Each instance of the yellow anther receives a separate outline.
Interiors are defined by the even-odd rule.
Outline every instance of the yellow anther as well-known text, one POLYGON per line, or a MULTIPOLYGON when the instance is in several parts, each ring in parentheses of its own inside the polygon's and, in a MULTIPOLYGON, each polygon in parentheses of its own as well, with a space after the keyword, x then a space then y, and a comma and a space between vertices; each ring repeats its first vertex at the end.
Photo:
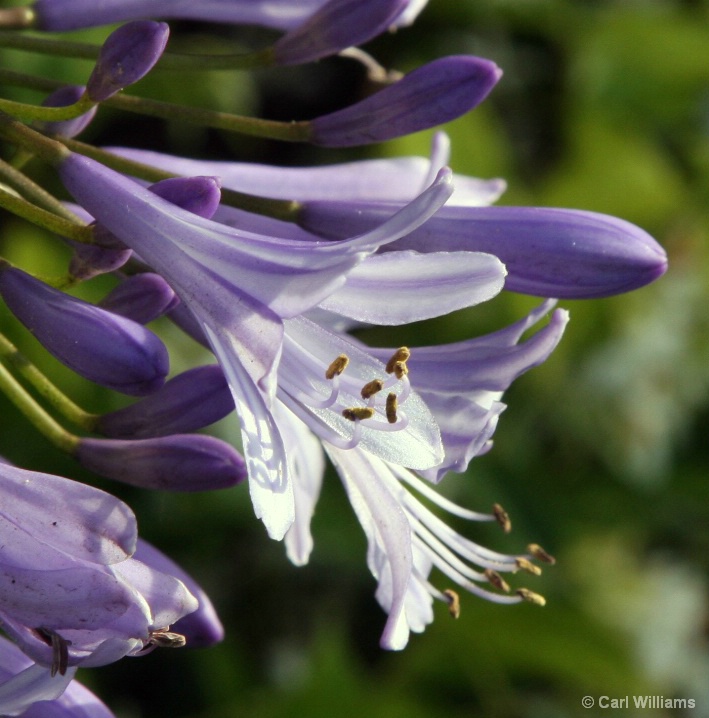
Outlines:
POLYGON ((460 615, 460 601, 458 593, 451 589, 447 589, 443 591, 443 595, 447 598, 449 606, 449 613, 453 618, 458 619, 460 615))
POLYGON ((528 589, 524 588, 520 588, 516 590, 516 594, 519 596, 525 601, 541 606, 546 606, 546 601, 544 597, 528 589))
POLYGON ((342 411, 342 416, 351 421, 369 419, 373 417, 375 413, 374 409, 369 407, 351 407, 342 411))
POLYGON ((345 354, 341 354, 329 365, 325 373, 326 379, 331 380, 336 376, 339 376, 346 368, 349 363, 349 357, 345 354))
POLYGON ((392 424, 397 422, 398 416, 397 417, 398 401, 396 393, 389 393, 386 400, 386 407, 385 411, 388 422, 392 424))
POLYGON ((511 530, 511 521, 508 514, 500 504, 496 503, 493 506, 493 514, 498 523, 502 528, 505 533, 509 533, 511 530))
POLYGON ((362 387, 361 391, 361 395, 363 399, 368 399, 383 389, 384 383, 381 379, 376 379, 369 382, 362 387))
POLYGON ((536 544, 529 544, 527 548, 530 554, 536 559, 548 564, 553 565, 556 563, 555 557, 546 552, 540 545, 536 544))
POLYGON ((510 586, 502 577, 499 573, 489 568, 484 570, 484 574, 490 584, 499 590, 503 591, 507 593, 510 591, 510 586))
POLYGON ((408 367, 406 362, 399 361, 393 364, 392 372, 393 372, 397 379, 401 379, 408 374, 408 367))
POLYGON ((410 350, 406 347, 401 347, 397 349, 389 360, 386 366, 386 372, 390 374, 396 372, 397 378, 401 378, 397 372, 396 367, 397 364, 403 364, 404 373, 408 373, 405 365, 411 354, 410 350))
POLYGON ((518 557, 514 560, 518 568, 532 575, 539 576, 542 572, 541 568, 533 564, 529 561, 523 557, 518 557))

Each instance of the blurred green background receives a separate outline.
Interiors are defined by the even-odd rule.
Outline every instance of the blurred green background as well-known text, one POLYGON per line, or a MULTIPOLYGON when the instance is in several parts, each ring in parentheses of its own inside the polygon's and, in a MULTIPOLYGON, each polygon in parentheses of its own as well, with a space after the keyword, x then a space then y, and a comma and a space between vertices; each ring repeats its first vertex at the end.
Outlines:
MULTIPOLYGON (((322 716, 385 718, 555 718, 596 715, 709 716, 709 337, 707 333, 709 216, 709 1, 700 0, 432 0, 413 27, 372 42, 368 49, 386 64, 405 71, 443 54, 470 53, 490 57, 506 74, 485 105, 448 126, 454 171, 484 177, 505 176, 510 186, 501 203, 574 207, 616 214, 645 228, 667 248, 671 269, 659 283, 626 296, 587 302, 562 302, 572 317, 562 344, 546 364, 521 378, 507 394, 492 453, 475 460, 466 474, 446 477, 441 491, 464 505, 484 511, 497 500, 511 513, 515 530, 507 537, 491 526, 458 526, 484 546, 514 552, 534 540, 556 555, 559 563, 528 584, 547 597, 547 606, 495 606, 465 594, 457 622, 439 604, 435 622, 402 653, 388 654, 377 648, 384 617, 373 597, 375 585, 365 565, 365 541, 335 474, 328 475, 313 525, 316 546, 309 567, 293 568, 253 517, 246 486, 216 494, 176 495, 142 492, 89 477, 56 452, 0 397, 1 452, 20 465, 92 481, 126 499, 137 512, 142 534, 182 563, 209 591, 228 630, 225 643, 208 651, 163 651, 79 675, 123 718, 198 718, 322 716), (633 709, 634 694, 694 699, 694 710, 633 709), (631 698, 628 710, 584 709, 581 698, 631 698)), ((343 105, 367 89, 361 71, 350 62, 332 59, 313 67, 194 78, 152 74, 135 91, 178 101, 193 101, 211 107, 281 119, 303 119, 343 105)), ((105 111, 85 134, 87 141, 158 148, 190 155, 296 164, 330 162, 375 155, 428 154, 430 131, 364 151, 323 151, 237 137, 105 111)), ((401 332, 402 342, 437 343, 485 333, 523 316, 538 300, 505 293, 486 305, 401 332)), ((64 251, 18 221, 2 217, 2 251, 21 265, 56 274, 64 251)), ((117 405, 123 400, 77 380, 41 355, 1 308, 0 323, 76 400, 95 411, 117 405)), ((80 81, 88 66, 5 52, 3 64, 80 81)), ((156 328, 170 339, 176 371, 205 356, 164 322, 156 328)), ((261 33, 219 29, 224 47, 261 40, 261 33)), ((175 23, 175 42, 198 47, 204 31, 175 23)), ((95 298, 112 283, 106 279, 80 290, 95 298)), ((214 430, 233 437, 235 422, 229 419, 214 430)), ((104 30, 80 36, 101 38, 104 30)))

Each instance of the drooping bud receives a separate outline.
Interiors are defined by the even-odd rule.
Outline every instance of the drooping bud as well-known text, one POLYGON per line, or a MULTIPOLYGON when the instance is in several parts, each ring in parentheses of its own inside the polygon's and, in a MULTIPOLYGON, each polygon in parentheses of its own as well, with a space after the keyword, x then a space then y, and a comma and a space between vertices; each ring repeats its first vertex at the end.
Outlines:
POLYGON ((394 83, 365 99, 341 110, 316 118, 310 122, 310 142, 327 147, 344 147, 370 144, 406 135, 443 124, 464 114, 482 102, 487 96, 502 75, 501 71, 492 61, 472 56, 449 56, 421 66, 394 83))
POLYGON ((247 475, 244 458, 227 443, 210 436, 195 434, 177 434, 158 438, 137 440, 121 440, 85 438, 78 442, 74 455, 83 466, 105 477, 143 488, 176 491, 202 491, 228 488, 242 481, 247 475))
POLYGON ((409 0, 330 0, 311 15, 304 22, 281 37, 272 47, 274 62, 279 65, 290 65, 307 63, 336 54, 345 49, 362 44, 385 31, 400 14, 407 4, 409 0))
POLYGON ((0 293, 13 314, 28 328, 51 354, 71 369, 88 380, 126 394, 140 396, 148 394, 162 386, 169 369, 169 358, 166 348, 157 336, 139 324, 59 291, 16 268, 7 268, 0 272, 0 293))
MULTIPOLYGON (((45 133, 67 137, 74 137, 81 133, 90 123, 96 114, 97 108, 94 106, 80 116, 64 121, 38 123, 38 129, 45 133)), ((76 104, 84 94, 86 88, 82 86, 70 85, 60 88, 51 94, 42 102, 42 106, 53 107, 62 107, 76 104)))
POLYGON ((110 97, 122 89, 138 81, 148 73, 159 59, 166 46, 169 34, 169 26, 165 23, 161 23, 145 20, 141 20, 128 23, 120 27, 108 36, 102 47, 97 62, 87 83, 86 93, 93 102, 100 102, 110 97))
POLYGON ((159 391, 144 399, 129 406, 100 417, 95 428, 99 432, 112 438, 145 438, 188 433, 207 426, 221 419, 234 409, 234 401, 221 368, 215 364, 191 369, 170 379, 159 391))
POLYGON ((170 311, 176 306, 179 301, 172 289, 162 277, 154 273, 147 272, 128 277, 99 302, 99 306, 115 314, 123 316, 144 325, 170 311))
POLYGON ((178 177, 166 179, 149 186, 150 191, 164 199, 190 212, 206 219, 211 219, 218 207, 221 199, 220 182, 219 177, 197 176, 191 177, 178 177))

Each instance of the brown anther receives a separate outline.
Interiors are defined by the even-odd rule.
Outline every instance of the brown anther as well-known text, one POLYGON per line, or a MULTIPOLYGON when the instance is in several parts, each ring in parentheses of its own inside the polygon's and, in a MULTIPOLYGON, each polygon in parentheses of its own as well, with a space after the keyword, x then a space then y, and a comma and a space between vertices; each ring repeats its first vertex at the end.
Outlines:
POLYGON ((396 393, 389 393, 386 400, 386 407, 385 411, 388 422, 392 424, 396 423, 398 419, 397 413, 398 405, 398 401, 396 393))
POLYGON ((449 606, 449 613, 453 618, 458 619, 460 615, 460 601, 458 593, 451 589, 447 589, 443 591, 443 595, 447 598, 449 606))
POLYGON ((349 363, 349 359, 346 354, 341 354, 329 365, 325 373, 326 379, 331 380, 336 376, 338 376, 344 372, 349 363))
POLYGON ((390 374, 396 372, 397 378, 401 378, 397 372, 395 366, 399 364, 403 365, 404 373, 408 372, 405 365, 411 354, 410 350, 406 347, 401 347, 397 349, 389 360, 386 366, 386 372, 390 374))
POLYGON ((43 627, 38 627, 35 631, 44 642, 52 648, 52 662, 50 672, 52 678, 58 673, 63 676, 65 675, 68 667, 68 647, 72 643, 51 629, 43 627))
POLYGON ((518 569, 522 570, 532 575, 538 576, 542 574, 542 569, 532 563, 524 557, 517 557, 515 560, 518 569))
POLYGON ((496 588, 506 593, 509 593, 510 589, 509 585, 502 577, 499 573, 489 568, 485 569, 484 574, 490 584, 496 588))
POLYGON ((394 362, 392 370, 397 379, 401 379, 408 374, 408 367, 406 362, 394 362))
POLYGON ((555 557, 546 552, 540 545, 536 544, 529 544, 527 548, 529 552, 532 556, 538 560, 553 566, 556 562, 555 557))
POLYGON ((505 533, 509 533, 512 527, 511 525, 511 521, 508 514, 503 507, 499 503, 495 503, 492 508, 494 516, 498 523, 502 528, 505 533))
POLYGON ((148 643, 155 646, 165 648, 180 648, 186 646, 187 640, 185 636, 179 633, 171 632, 166 628, 151 631, 149 635, 149 639, 148 643))
POLYGON ((376 379, 369 382, 362 387, 361 391, 361 395, 363 399, 368 399, 372 396, 376 394, 383 389, 384 383, 381 379, 376 379))
POLYGON ((351 407, 342 411, 342 416, 351 421, 369 419, 373 417, 375 413, 374 409, 369 407, 351 407))
POLYGON ((528 589, 524 588, 520 588, 516 590, 516 594, 521 597, 524 601, 532 603, 539 606, 546 606, 546 601, 544 597, 528 589))

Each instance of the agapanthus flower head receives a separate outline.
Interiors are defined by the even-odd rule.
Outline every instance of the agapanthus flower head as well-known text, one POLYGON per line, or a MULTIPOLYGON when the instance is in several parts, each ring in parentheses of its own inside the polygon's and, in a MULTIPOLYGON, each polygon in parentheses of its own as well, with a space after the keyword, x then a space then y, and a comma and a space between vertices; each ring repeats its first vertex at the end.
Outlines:
POLYGON ((105 100, 124 88, 138 81, 148 73, 159 59, 166 46, 169 34, 169 26, 165 23, 161 23, 145 20, 138 20, 123 25, 109 35, 102 47, 99 57, 86 85, 86 93, 92 101, 97 102, 105 100))
POLYGON ((103 386, 131 395, 144 395, 156 390, 163 384, 169 369, 169 358, 165 346, 157 336, 136 322, 112 313, 55 289, 14 267, 0 268, 0 294, 12 312, 36 337, 48 351, 78 374, 103 386))

